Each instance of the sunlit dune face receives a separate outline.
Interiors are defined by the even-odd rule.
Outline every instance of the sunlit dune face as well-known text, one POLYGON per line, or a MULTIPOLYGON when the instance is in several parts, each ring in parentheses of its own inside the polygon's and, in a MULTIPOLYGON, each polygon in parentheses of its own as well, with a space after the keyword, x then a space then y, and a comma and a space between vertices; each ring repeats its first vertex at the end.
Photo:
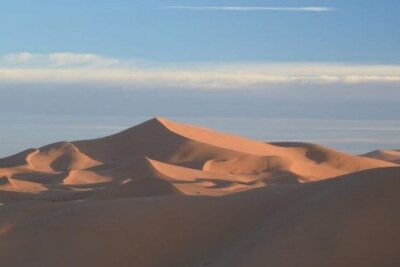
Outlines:
POLYGON ((189 195, 222 196, 260 188, 288 184, 297 184, 323 180, 356 171, 380 167, 392 166, 395 164, 384 161, 351 155, 318 145, 303 143, 288 143, 270 144, 230 134, 223 133, 200 127, 179 123, 163 118, 155 118, 139 125, 113 135, 99 139, 73 142, 59 142, 36 149, 32 149, 0 161, 3 167, 0 171, 3 177, 0 189, 10 194, 4 198, 14 202, 13 198, 26 200, 30 199, 53 200, 73 200, 91 198, 114 198, 169 195, 189 195))

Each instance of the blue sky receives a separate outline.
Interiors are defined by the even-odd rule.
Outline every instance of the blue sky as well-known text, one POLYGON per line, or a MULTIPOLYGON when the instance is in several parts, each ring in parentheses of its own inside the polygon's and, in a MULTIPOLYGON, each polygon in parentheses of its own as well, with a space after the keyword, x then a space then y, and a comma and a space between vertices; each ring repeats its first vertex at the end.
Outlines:
MULTIPOLYGON (((385 125, 400 122, 400 1, 396 0, 241 0, 184 1, 180 0, 2 0, 0 9, 0 155, 25 148, 34 135, 38 138, 37 144, 45 144, 49 141, 72 137, 67 134, 59 136, 57 131, 49 138, 53 125, 42 127, 44 121, 53 121, 66 127, 84 116, 88 116, 88 121, 100 119, 112 126, 116 116, 148 118, 156 116, 179 117, 227 118, 232 117, 243 118, 301 119, 316 118, 334 124, 336 120, 387 121, 385 125)), ((384 146, 380 140, 386 139, 372 130, 368 148, 384 146)), ((247 125, 248 129, 261 131, 258 137, 268 140, 268 126, 247 125)), ((297 140, 303 140, 302 128, 294 129, 289 127, 282 133, 289 133, 297 140)), ((91 137, 77 130, 72 136, 77 139, 91 137)), ((138 122, 128 119, 124 127, 138 122)), ((244 128, 246 119, 234 127, 244 128)), ((397 129, 389 129, 391 134, 399 135, 397 129)), ((356 132, 352 137, 360 138, 356 132)))
POLYGON ((353 118, 361 117, 392 118, 399 114, 400 86, 400 1, 392 0, 295 0, 242 1, 236 0, 211 1, 99 0, 38 1, 15 0, 3 1, 0 10, 0 112, 46 113, 52 110, 56 113, 127 114, 140 113, 178 116, 189 112, 197 115, 262 114, 289 116, 317 114, 321 117, 342 117, 346 114, 353 118), (69 99, 64 106, 61 101, 55 107, 51 99, 69 99), (339 111, 324 110, 328 106, 341 106, 339 111), (229 107, 230 103, 236 103, 233 107, 242 106, 237 110, 229 107), (134 102, 138 108, 125 104, 134 102))
POLYGON ((344 0, 248 1, 201 1, 107 0, 79 0, 57 1, 43 0, 35 1, 7 0, 2 2, 0 12, 0 54, 26 52, 46 54, 54 52, 89 53, 116 58, 143 60, 159 62, 241 62, 245 61, 272 62, 334 62, 377 63, 400 64, 400 1, 392 0, 344 0), (254 10, 250 11, 174 9, 168 6, 201 7, 325 7, 334 9, 329 12, 319 12, 272 10, 254 10))

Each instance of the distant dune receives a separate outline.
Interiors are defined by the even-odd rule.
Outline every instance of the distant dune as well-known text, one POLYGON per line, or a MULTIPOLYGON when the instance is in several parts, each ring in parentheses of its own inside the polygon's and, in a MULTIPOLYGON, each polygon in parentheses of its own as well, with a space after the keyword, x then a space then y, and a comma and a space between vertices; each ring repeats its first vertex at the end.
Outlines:
POLYGON ((398 228, 400 221, 400 179, 399 152, 374 152, 361 156, 352 155, 314 144, 302 143, 266 143, 194 126, 177 123, 163 118, 156 118, 114 135, 94 140, 55 143, 36 149, 30 149, 0 161, 0 266, 144 266, 238 266, 400 266, 400 232, 398 228))
POLYGON ((361 156, 377 159, 392 162, 398 164, 400 164, 400 150, 376 150, 371 152, 370 152, 363 155, 361 156))

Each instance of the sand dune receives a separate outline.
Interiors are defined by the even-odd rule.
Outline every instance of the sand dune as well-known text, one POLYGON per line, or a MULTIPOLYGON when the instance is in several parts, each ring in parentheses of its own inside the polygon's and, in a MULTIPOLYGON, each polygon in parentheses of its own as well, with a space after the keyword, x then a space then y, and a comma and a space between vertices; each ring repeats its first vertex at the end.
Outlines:
MULTIPOLYGON (((237 136, 174 122, 161 118, 156 118, 112 136, 93 140, 55 143, 38 149, 32 149, 0 161, 0 176, 11 181, 0 185, 0 190, 13 192, 29 199, 32 195, 23 193, 34 193, 34 198, 56 199, 62 194, 62 199, 69 195, 73 198, 84 195, 82 188, 86 189, 86 194, 91 197, 96 194, 118 197, 118 193, 109 193, 121 191, 132 192, 132 196, 149 194, 121 187, 140 187, 150 180, 155 183, 174 187, 174 193, 197 195, 223 195, 270 185, 314 181, 365 169, 392 166, 392 163, 347 154, 317 145, 300 143, 281 143, 269 144, 237 136)), ((165 195, 164 188, 158 194, 156 188, 151 188, 154 195, 165 195)))
POLYGON ((143 267, 192 266, 261 266, 399 266, 400 233, 397 226, 400 222, 400 193, 400 167, 385 157, 371 156, 379 159, 352 155, 314 144, 300 143, 266 143, 167 120, 162 118, 156 118, 119 133, 101 139, 57 143, 36 149, 30 149, 0 161, 0 266, 22 267, 73 266, 139 266, 143 267))
POLYGON ((263 188, 217 198, 178 196, 143 198, 126 198, 109 201, 96 201, 45 203, 32 202, 23 204, 6 205, 0 209, 1 226, 0 261, 1 266, 168 266, 398 266, 400 259, 398 252, 400 245, 400 212, 398 205, 400 198, 400 168, 385 168, 364 171, 314 183, 287 185, 263 188))
POLYGON ((361 156, 372 158, 386 161, 398 164, 400 164, 400 150, 376 150, 371 152, 370 152, 363 155, 361 156))

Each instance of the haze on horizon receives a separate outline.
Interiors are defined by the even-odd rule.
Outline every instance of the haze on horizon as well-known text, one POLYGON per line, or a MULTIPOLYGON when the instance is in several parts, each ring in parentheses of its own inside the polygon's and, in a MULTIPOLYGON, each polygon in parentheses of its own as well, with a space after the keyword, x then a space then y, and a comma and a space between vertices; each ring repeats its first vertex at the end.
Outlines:
POLYGON ((132 116, 148 118, 161 115, 168 117, 225 117, 345 120, 356 120, 395 121, 400 119, 399 105, 400 95, 400 34, 399 2, 394 0, 376 1, 310 1, 238 1, 126 1, 55 1, 44 0, 39 3, 24 0, 2 3, 0 33, 3 37, 0 46, 0 114, 5 135, 21 139, 26 138, 23 126, 11 127, 7 118, 22 117, 18 120, 24 126, 30 119, 27 115, 37 115, 39 119, 48 116, 132 116))

